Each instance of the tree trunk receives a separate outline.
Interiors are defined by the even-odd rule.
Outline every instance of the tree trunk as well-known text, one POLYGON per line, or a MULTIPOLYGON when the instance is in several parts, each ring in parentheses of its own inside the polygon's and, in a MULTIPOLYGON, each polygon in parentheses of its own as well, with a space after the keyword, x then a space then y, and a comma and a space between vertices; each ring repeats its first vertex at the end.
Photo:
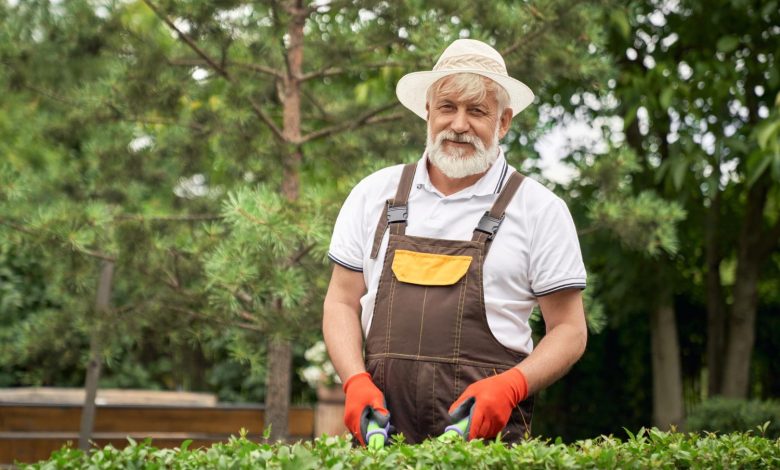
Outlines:
POLYGON ((266 407, 265 412, 266 426, 271 425, 270 436, 271 441, 285 440, 288 435, 288 420, 290 400, 292 357, 292 346, 290 340, 274 338, 269 341, 268 350, 268 364, 266 384, 266 407))
POLYGON ((89 442, 93 432, 96 409, 96 398, 102 363, 102 336, 104 331, 103 324, 109 311, 114 265, 114 261, 102 261, 102 268, 98 283, 95 306, 96 321, 92 331, 90 342, 90 354, 87 366, 85 385, 85 400, 82 412, 79 437, 79 448, 84 451, 88 450, 90 446, 89 442))
POLYGON ((671 294, 666 291, 661 294, 658 305, 651 311, 651 344, 653 387, 653 424, 660 429, 668 429, 673 425, 680 431, 684 425, 684 411, 680 356, 675 314, 671 294))
MULTIPOLYGON (((300 175, 300 166, 302 158, 302 151, 299 144, 301 137, 301 100, 300 79, 302 75, 304 27, 306 19, 306 12, 302 0, 294 0, 287 3, 285 8, 292 16, 288 29, 289 44, 286 56, 287 70, 283 86, 283 124, 282 135, 290 150, 283 161, 283 170, 282 193, 288 201, 295 202, 299 197, 300 175)), ((287 438, 290 397, 290 386, 292 362, 292 345, 288 339, 271 338, 268 345, 268 374, 266 382, 266 424, 271 426, 271 440, 283 440, 287 438)), ((285 314, 281 302, 277 300, 276 305, 278 313, 282 318, 285 314)))
POLYGON ((722 390, 724 396, 735 398, 748 398, 749 375, 755 338, 755 321, 757 306, 757 295, 759 271, 768 247, 774 245, 764 238, 763 215, 770 183, 766 174, 749 189, 737 250, 737 264, 734 291, 734 299, 728 320, 728 331, 722 390))
MULTIPOLYGON (((722 255, 719 246, 720 213, 721 207, 721 192, 717 189, 706 215, 705 230, 705 242, 707 270, 706 275, 707 331, 707 353, 706 360, 708 375, 708 397, 722 394, 723 370, 724 360, 726 356, 725 347, 726 314, 720 270, 722 255)), ((718 179, 713 180, 717 186, 720 172, 718 168, 716 172, 718 179)))

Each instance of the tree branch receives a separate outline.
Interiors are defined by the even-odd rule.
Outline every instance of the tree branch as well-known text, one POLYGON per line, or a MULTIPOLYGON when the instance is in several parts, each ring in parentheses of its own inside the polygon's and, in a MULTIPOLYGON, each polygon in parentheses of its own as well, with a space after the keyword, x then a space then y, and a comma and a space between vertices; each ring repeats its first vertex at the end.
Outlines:
POLYGON ((587 227, 576 231, 578 236, 588 235, 596 232, 602 228, 597 225, 592 225, 594 226, 587 227))
MULTIPOLYGON (((266 74, 274 77, 278 79, 283 79, 283 73, 272 67, 265 66, 260 64, 256 64, 232 61, 225 61, 225 67, 235 67, 242 68, 266 74)), ((177 58, 173 59, 167 59, 168 65, 190 67, 207 66, 211 65, 204 60, 195 58, 177 58)))
POLYGON ((273 121, 262 109, 258 103, 250 97, 246 97, 255 113, 271 130, 274 135, 279 141, 283 142, 287 141, 282 131, 273 121))
MULTIPOLYGON (((103 120, 109 119, 113 121, 120 121, 147 124, 160 124, 176 126, 187 127, 200 132, 207 132, 207 128, 196 123, 182 124, 174 121, 150 117, 127 116, 121 110, 109 102, 105 106, 111 109, 114 113, 107 116, 99 114, 95 114, 96 119, 103 120)), ((73 108, 82 108, 83 104, 57 95, 50 91, 28 84, 23 84, 22 86, 44 97, 73 108)))
POLYGON ((75 251, 94 258, 100 259, 105 261, 116 262, 116 258, 106 254, 84 248, 80 248, 71 244, 71 248, 75 251))
POLYGON ((255 316, 248 312, 243 310, 238 312, 238 315, 242 318, 248 321, 255 322, 257 322, 257 318, 255 316))
POLYGON ((195 43, 191 38, 182 31, 155 5, 149 0, 143 0, 146 5, 164 22, 168 25, 168 27, 175 31, 181 40, 185 42, 195 53, 208 63, 210 67, 222 76, 229 81, 233 81, 229 73, 200 48, 195 43))
POLYGON ((28 228, 9 220, 0 217, 0 224, 7 226, 17 231, 31 235, 36 235, 36 233, 28 228))
MULTIPOLYGON (((50 236, 50 240, 56 240, 67 241, 72 249, 77 252, 91 257, 107 261, 114 262, 116 261, 116 257, 103 253, 75 246, 69 239, 55 235, 57 234, 47 234, 50 236)), ((40 234, 24 226, 8 220, 6 219, 0 219, 0 224, 7 226, 17 231, 31 235, 38 235, 40 234)))
POLYGON ((303 95, 308 101, 312 103, 314 107, 318 110, 320 114, 322 119, 326 121, 332 121, 332 117, 317 99, 306 89, 302 88, 301 90, 303 95))
POLYGON ((243 68, 254 71, 270 75, 278 79, 283 79, 283 75, 282 72, 272 67, 265 66, 260 64, 247 63, 241 62, 227 62, 228 65, 243 68))
MULTIPOLYGON (((158 8, 149 0, 143 0, 146 5, 170 28, 174 30, 182 41, 183 41, 216 72, 224 78, 231 84, 235 83, 232 76, 228 73, 227 69, 223 67, 197 46, 194 41, 185 34, 158 8)), ((246 97, 256 115, 270 128, 276 138, 284 143, 285 140, 284 135, 280 129, 262 109, 258 103, 250 97, 246 97)))
POLYGON ((258 225, 268 225, 267 221, 265 221, 254 216, 250 214, 245 210, 240 207, 236 209, 236 211, 245 218, 258 225))
MULTIPOLYGON (((502 56, 507 57, 522 46, 527 45, 532 42, 537 38, 545 31, 559 22, 557 21, 549 21, 533 5, 528 5, 527 7, 532 16, 541 22, 541 26, 537 29, 519 37, 513 44, 501 51, 502 56)), ((566 7, 570 10, 577 6, 582 2, 576 0, 566 7)))
POLYGON ((542 27, 527 34, 522 36, 510 46, 501 51, 501 55, 504 57, 507 57, 513 53, 522 46, 527 45, 532 42, 546 30, 551 23, 544 23, 542 27))
POLYGON ((233 326, 248 330, 260 332, 265 332, 265 330, 259 326, 246 323, 239 323, 227 321, 207 314, 186 308, 180 307, 175 305, 163 304, 163 307, 171 310, 190 315, 190 316, 228 326, 233 326))
POLYGON ((294 266, 317 245, 313 243, 304 247, 303 247, 296 252, 285 264, 286 268, 290 268, 294 266))
POLYGON ((369 64, 361 64, 360 69, 352 69, 340 67, 333 67, 305 73, 299 78, 301 82, 317 78, 326 77, 348 73, 359 73, 366 70, 387 67, 391 67, 395 66, 400 67, 406 65, 399 62, 391 61, 369 64))
POLYGON ((241 289, 237 289, 232 291, 233 295, 246 306, 251 307, 253 303, 253 300, 250 294, 245 291, 241 289))
POLYGON ((205 221, 220 220, 224 219, 224 216, 213 214, 190 214, 192 215, 172 216, 154 216, 132 215, 121 215, 114 218, 115 221, 126 221, 149 222, 188 221, 205 221))
POLYGON ((341 132, 354 129, 362 126, 401 119, 404 115, 400 113, 384 116, 377 116, 378 114, 398 106, 400 102, 393 102, 366 113, 356 119, 332 126, 327 127, 317 131, 302 136, 300 143, 305 143, 317 139, 329 136, 341 132))

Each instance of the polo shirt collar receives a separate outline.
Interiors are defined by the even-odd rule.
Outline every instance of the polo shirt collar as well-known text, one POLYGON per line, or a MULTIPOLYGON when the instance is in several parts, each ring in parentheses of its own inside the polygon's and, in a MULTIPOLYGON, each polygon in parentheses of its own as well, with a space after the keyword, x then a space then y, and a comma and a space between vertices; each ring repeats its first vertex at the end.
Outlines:
MULTIPOLYGON (((446 197, 454 199, 469 198, 473 196, 484 196, 498 194, 501 190, 506 179, 509 168, 502 149, 499 145, 499 154, 497 159, 488 170, 485 175, 472 185, 458 192, 446 197)), ((424 154, 418 162, 413 184, 416 189, 424 189, 441 197, 444 197, 435 187, 431 182, 427 166, 427 156, 424 154)))

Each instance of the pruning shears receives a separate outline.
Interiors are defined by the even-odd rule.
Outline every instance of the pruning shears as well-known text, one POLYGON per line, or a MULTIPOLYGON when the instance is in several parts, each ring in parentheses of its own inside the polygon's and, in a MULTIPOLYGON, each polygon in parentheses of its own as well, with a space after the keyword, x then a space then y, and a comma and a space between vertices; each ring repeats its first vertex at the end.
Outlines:
POLYGON ((445 440, 451 437, 458 436, 462 438, 467 439, 468 435, 470 422, 470 418, 468 417, 461 420, 454 424, 450 425, 446 427, 444 433, 439 436, 438 440, 445 440))
POLYGON ((365 441, 369 449, 376 450, 383 448, 388 441, 388 433, 390 426, 389 421, 383 428, 375 419, 370 419, 367 428, 365 436, 365 441))
POLYGON ((475 405, 475 398, 469 398, 452 413, 452 418, 455 419, 461 418, 453 424, 447 426, 442 434, 437 438, 440 440, 447 440, 453 437, 457 436, 467 440, 470 429, 472 413, 475 405))

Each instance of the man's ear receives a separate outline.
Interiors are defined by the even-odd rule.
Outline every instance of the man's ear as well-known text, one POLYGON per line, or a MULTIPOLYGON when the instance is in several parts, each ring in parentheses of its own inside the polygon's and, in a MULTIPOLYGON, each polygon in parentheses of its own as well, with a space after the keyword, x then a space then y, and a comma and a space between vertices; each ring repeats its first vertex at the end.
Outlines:
POLYGON ((502 139, 507 133, 510 127, 513 115, 513 111, 510 107, 505 108, 500 117, 499 139, 502 139))

